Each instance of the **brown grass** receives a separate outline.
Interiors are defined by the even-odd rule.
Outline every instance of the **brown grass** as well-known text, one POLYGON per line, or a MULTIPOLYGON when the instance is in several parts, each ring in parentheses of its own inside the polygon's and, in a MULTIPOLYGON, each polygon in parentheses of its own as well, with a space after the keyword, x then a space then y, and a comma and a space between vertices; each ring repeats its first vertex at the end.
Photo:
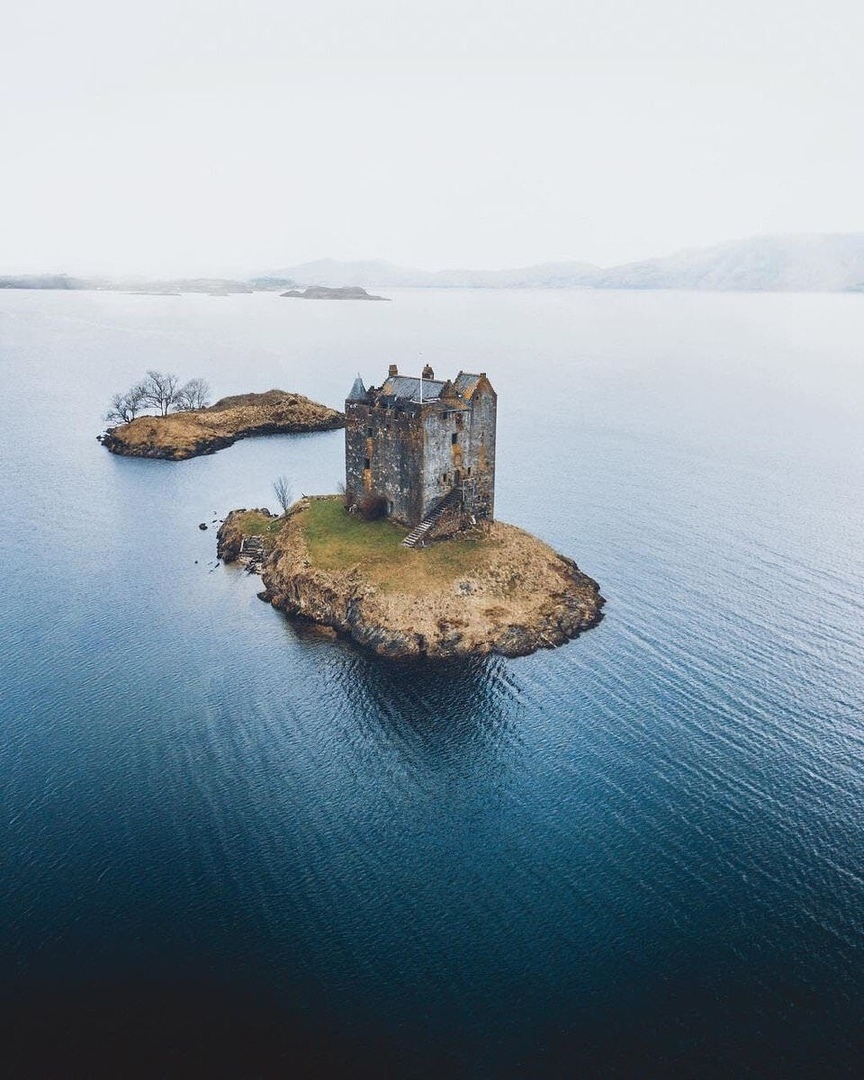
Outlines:
POLYGON ((265 434, 269 431, 304 431, 325 430, 342 426, 342 414, 300 395, 272 389, 262 394, 248 394, 223 399, 207 409, 173 413, 166 416, 142 416, 113 430, 114 439, 120 444, 119 452, 136 453, 157 451, 155 456, 188 457, 200 452, 202 447, 216 440, 233 440, 248 434, 265 434))

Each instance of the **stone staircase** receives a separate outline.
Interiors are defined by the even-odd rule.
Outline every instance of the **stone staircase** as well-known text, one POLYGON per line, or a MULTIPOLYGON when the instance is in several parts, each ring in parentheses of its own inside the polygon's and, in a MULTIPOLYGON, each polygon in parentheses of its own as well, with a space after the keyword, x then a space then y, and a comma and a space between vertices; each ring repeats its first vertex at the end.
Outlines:
POLYGON ((263 538, 259 536, 249 536, 243 538, 240 551, 240 556, 248 559, 247 572, 252 573, 256 572, 262 563, 266 554, 264 544, 263 538))
POLYGON ((402 541, 403 546, 414 548, 418 546, 423 546, 423 541, 428 533, 446 511, 457 505, 461 499, 461 490, 454 488, 444 496, 440 502, 402 541))

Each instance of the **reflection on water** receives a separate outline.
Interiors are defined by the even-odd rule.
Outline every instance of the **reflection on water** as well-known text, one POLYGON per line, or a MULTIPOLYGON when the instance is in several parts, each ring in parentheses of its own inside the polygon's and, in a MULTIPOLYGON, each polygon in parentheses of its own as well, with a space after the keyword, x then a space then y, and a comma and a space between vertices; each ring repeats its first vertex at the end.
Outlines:
POLYGON ((503 746, 515 740, 517 716, 513 709, 513 688, 506 676, 505 663, 499 658, 437 662, 392 663, 381 658, 344 651, 337 678, 356 715, 367 724, 378 723, 382 738, 401 748, 407 759, 424 768, 448 769, 472 774, 505 752, 503 746))

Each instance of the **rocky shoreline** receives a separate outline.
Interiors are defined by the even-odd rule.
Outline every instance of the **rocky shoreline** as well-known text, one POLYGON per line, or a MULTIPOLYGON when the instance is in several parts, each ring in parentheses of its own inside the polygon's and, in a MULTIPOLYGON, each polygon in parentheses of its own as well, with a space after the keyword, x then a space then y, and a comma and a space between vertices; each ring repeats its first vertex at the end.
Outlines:
POLYGON ((108 450, 118 455, 170 460, 181 460, 218 451, 243 438, 274 434, 294 434, 334 430, 344 426, 344 414, 300 395, 278 390, 271 390, 264 393, 227 397, 204 409, 173 413, 166 416, 141 416, 123 425, 107 429, 98 439, 108 450))
MULTIPOLYGON (((292 508, 272 541, 260 573, 265 587, 260 597, 287 614, 331 629, 377 655, 392 658, 451 658, 498 654, 511 658, 562 645, 601 621, 604 601, 596 582, 580 571, 576 563, 517 527, 495 521, 482 537, 440 541, 427 549, 404 552, 412 567, 400 574, 396 588, 361 562, 338 569, 320 564, 311 548, 307 533, 309 507, 314 500, 303 499, 292 508), (448 569, 431 583, 425 560, 441 564, 445 554, 448 569)), ((248 511, 231 511, 219 531, 218 554, 227 563, 238 556, 242 539, 241 517, 248 511)))

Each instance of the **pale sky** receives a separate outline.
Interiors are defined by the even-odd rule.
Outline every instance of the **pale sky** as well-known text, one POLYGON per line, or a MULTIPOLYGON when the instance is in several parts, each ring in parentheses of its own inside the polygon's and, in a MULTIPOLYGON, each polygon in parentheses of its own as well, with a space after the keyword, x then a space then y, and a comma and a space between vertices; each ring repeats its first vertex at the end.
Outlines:
POLYGON ((500 268, 570 258, 609 264, 765 232, 864 231, 864 4, 834 0, 368 0, 153 0, 133 5, 115 0, 38 1, 5 5, 0 38, 0 271, 250 273, 315 258, 380 258, 423 268, 500 268))

